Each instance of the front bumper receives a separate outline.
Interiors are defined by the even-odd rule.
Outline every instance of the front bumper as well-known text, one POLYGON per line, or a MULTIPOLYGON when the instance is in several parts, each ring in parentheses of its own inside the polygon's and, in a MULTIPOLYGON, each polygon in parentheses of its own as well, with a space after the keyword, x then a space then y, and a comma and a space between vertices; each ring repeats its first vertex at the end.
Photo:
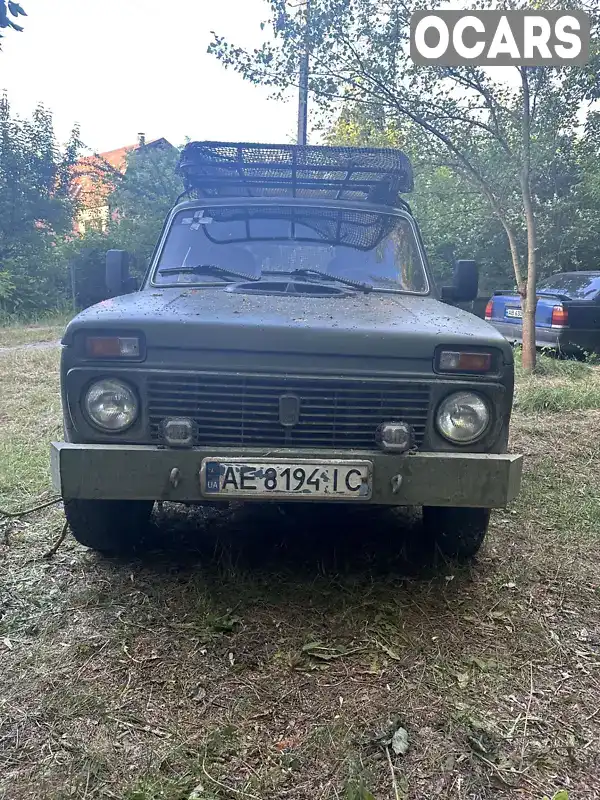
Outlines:
MULTIPOLYGON (((522 455, 427 452, 405 455, 395 455, 366 451, 314 452, 282 449, 265 453, 264 449, 248 448, 240 449, 226 448, 177 450, 141 445, 99 445, 63 443, 52 443, 51 448, 51 465, 54 488, 64 499, 118 499, 192 502, 215 501, 215 495, 202 495, 200 481, 200 466, 204 458, 244 458, 267 461, 279 459, 367 460, 373 463, 373 494, 368 503, 398 506, 416 505, 496 508, 505 507, 519 492, 522 468, 522 455), (178 470, 176 482, 172 478, 174 469, 178 470)), ((277 502, 305 500, 305 495, 277 497, 277 502)))

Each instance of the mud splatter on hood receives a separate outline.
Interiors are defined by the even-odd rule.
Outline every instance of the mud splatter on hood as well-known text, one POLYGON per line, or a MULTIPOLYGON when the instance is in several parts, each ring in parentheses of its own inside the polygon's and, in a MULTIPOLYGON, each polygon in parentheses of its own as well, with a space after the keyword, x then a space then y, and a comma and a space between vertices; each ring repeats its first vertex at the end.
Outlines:
POLYGON ((438 345, 491 345, 502 349, 510 359, 510 349, 503 337, 489 324, 467 312, 450 306, 430 297, 373 293, 353 293, 324 298, 232 293, 220 288, 183 288, 151 289, 105 301, 82 312, 68 326, 62 343, 70 345, 74 333, 80 329, 144 331, 148 348, 156 347, 291 352, 329 354, 394 356, 407 355, 418 358, 430 358, 438 345))

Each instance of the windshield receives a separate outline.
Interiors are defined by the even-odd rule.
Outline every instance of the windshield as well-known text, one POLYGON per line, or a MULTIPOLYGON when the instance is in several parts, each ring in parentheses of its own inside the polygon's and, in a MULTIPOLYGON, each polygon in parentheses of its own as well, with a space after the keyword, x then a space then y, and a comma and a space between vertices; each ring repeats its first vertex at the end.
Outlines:
MULTIPOLYGON (((174 218, 153 277, 154 285, 192 284, 197 285, 218 283, 236 278, 217 274, 215 270, 202 274, 197 268, 208 265, 255 278, 274 273, 287 273, 297 270, 318 270, 332 276, 366 283, 376 289, 425 294, 429 290, 427 278, 411 222, 403 216, 359 210, 309 206, 249 206, 219 206, 181 211, 174 218)), ((305 279, 320 280, 318 276, 309 276, 305 279)))
POLYGON ((551 276, 541 282, 538 288, 538 292, 552 292, 564 295, 572 299, 581 299, 585 298, 590 299, 600 292, 600 273, 585 274, 581 273, 565 273, 551 276))

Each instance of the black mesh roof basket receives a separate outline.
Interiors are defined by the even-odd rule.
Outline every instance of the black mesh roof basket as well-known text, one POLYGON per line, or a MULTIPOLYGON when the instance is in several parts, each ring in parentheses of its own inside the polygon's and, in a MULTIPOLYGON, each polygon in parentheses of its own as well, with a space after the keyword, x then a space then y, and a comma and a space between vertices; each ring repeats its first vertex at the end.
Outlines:
POLYGON ((362 200, 394 206, 400 193, 412 191, 413 177, 411 164, 404 153, 395 149, 257 144, 246 143, 193 142, 184 147, 180 160, 180 170, 184 178, 187 191, 194 191, 206 197, 263 197, 362 200))

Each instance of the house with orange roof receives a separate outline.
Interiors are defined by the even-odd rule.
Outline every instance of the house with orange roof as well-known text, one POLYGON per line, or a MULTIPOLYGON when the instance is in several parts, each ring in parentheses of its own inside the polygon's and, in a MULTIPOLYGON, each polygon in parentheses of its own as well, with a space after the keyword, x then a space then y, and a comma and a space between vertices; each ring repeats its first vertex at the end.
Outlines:
POLYGON ((173 149, 172 145, 164 138, 147 141, 144 133, 139 133, 137 144, 123 147, 110 151, 83 157, 74 165, 73 194, 78 206, 78 210, 74 224, 75 232, 82 235, 91 230, 105 232, 114 211, 110 206, 109 199, 116 186, 117 180, 126 173, 129 155, 142 148, 155 149, 173 149))

